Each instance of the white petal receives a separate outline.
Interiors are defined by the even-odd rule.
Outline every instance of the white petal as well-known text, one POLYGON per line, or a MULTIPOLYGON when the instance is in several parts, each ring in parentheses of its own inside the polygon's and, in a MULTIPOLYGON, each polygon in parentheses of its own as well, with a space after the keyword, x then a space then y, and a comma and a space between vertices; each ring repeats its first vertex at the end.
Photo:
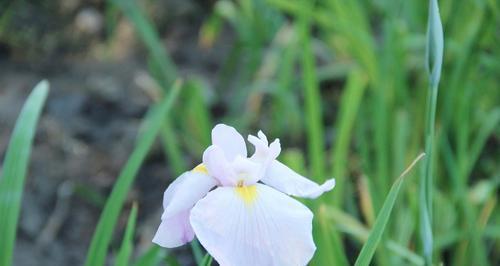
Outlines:
POLYGON ((222 150, 217 146, 213 145, 206 149, 203 155, 203 163, 206 167, 210 176, 212 176, 216 179, 224 186, 250 185, 255 184, 264 174, 262 164, 253 161, 245 157, 238 155, 232 162, 228 162, 225 157, 222 150))
POLYGON ((184 173, 175 180, 165 191, 163 201, 164 211, 161 217, 162 221, 154 238, 153 242, 168 248, 180 246, 192 240, 194 235, 193 231, 189 222, 189 214, 191 209, 195 204, 199 200, 208 193, 210 189, 216 185, 216 180, 202 172, 194 171, 184 173))
POLYGON ((268 164, 273 160, 277 158, 281 151, 281 148, 279 139, 276 139, 269 145, 267 138, 262 131, 258 131, 258 137, 251 135, 247 138, 250 143, 254 145, 255 149, 255 153, 250 157, 255 161, 261 163, 268 164))
POLYGON ((218 124, 213 128, 212 133, 212 144, 218 146, 223 150, 227 160, 231 161, 238 155, 243 157, 247 157, 247 151, 245 142, 242 136, 237 132, 235 128, 228 126, 224 124, 218 124))
POLYGON ((330 179, 320 185, 300 175, 285 165, 275 159, 269 166, 265 175, 261 180, 264 183, 280 191, 289 195, 308 198, 316 198, 325 192, 330 191, 335 185, 335 179, 330 179))
POLYGON ((264 172, 261 164, 255 162, 249 159, 239 156, 232 162, 231 167, 233 168, 236 175, 234 178, 237 180, 236 183, 238 185, 246 185, 244 186, 252 185, 258 182, 261 177, 262 177, 264 172))
POLYGON ((197 237, 200 242, 221 266, 249 266, 260 265, 264 266, 273 265, 281 266, 296 265, 306 265, 312 257, 316 248, 312 236, 312 221, 313 215, 309 209, 299 202, 282 193, 262 184, 257 184, 250 187, 237 188, 229 187, 219 187, 197 203, 191 212, 190 220, 197 237), (240 191, 246 189, 255 191, 240 191))
POLYGON ((168 248, 172 248, 180 246, 188 242, 192 241, 194 237, 194 233, 192 228, 189 222, 189 216, 190 210, 185 210, 175 215, 165 219, 163 219, 152 241, 157 244, 163 247, 168 248))
POLYGON ((222 185, 227 186, 235 186, 237 181, 236 178, 236 174, 230 164, 227 160, 222 149, 219 146, 213 145, 208 147, 203 154, 203 163, 206 167, 210 176, 212 176, 218 180, 222 185))
POLYGON ((206 195, 216 184, 216 180, 210 176, 200 172, 190 171, 184 173, 175 180, 164 193, 164 212, 161 218, 166 218, 179 212, 185 210, 192 208, 196 202, 206 195))

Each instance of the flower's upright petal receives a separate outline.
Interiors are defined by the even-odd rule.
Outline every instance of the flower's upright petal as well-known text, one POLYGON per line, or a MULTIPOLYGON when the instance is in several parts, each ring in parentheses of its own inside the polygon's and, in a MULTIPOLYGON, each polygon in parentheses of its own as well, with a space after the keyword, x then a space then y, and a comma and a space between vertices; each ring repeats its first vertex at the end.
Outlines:
POLYGON ((226 158, 222 149, 218 146, 212 145, 205 150, 203 154, 203 163, 206 167, 208 171, 209 175, 213 177, 219 181, 219 183, 225 186, 235 186, 237 182, 236 178, 236 174, 230 163, 226 158))
POLYGON ((242 136, 237 132, 235 128, 228 126, 224 124, 218 124, 213 128, 212 133, 212 144, 220 147, 223 151, 228 161, 231 161, 239 155, 243 157, 247 157, 247 151, 245 142, 242 136))
POLYGON ((327 180, 324 184, 320 185, 300 175, 275 159, 277 158, 281 150, 279 139, 274 140, 269 146, 267 138, 262 131, 258 131, 258 137, 251 135, 248 136, 248 141, 255 146, 255 152, 250 159, 261 164, 263 171, 261 181, 280 191, 289 195, 302 197, 315 198, 319 196, 323 193, 332 189, 335 185, 335 180, 333 179, 327 180))
POLYGON ((231 166, 234 171, 236 175, 237 185, 241 186, 242 185, 249 186, 247 185, 252 185, 258 182, 263 176, 262 165, 253 161, 248 158, 244 158, 238 155, 235 160, 232 162, 231 166))
POLYGON ((251 135, 248 136, 248 141, 253 144, 255 148, 255 152, 252 156, 251 159, 257 162, 262 163, 266 165, 277 158, 281 151, 281 147, 279 139, 275 139, 270 145, 265 134, 261 131, 258 132, 258 137, 251 135))
POLYGON ((275 159, 268 167, 265 176, 260 180, 264 183, 280 191, 289 195, 308 198, 316 198, 325 192, 330 191, 335 185, 335 179, 330 179, 320 185, 302 176, 275 159))
POLYGON ((190 221, 196 235, 200 242, 221 266, 247 266, 262 265, 266 266, 275 265, 281 266, 298 265, 306 265, 312 257, 316 248, 312 236, 312 221, 313 215, 309 209, 299 202, 282 193, 262 184, 258 184, 248 187, 219 187, 197 203, 191 212, 190 221))
POLYGON ((164 204, 164 211, 161 217, 162 221, 152 241, 164 247, 170 248, 182 245, 192 240, 194 235, 193 231, 189 222, 189 214, 191 209, 195 204, 199 200, 208 193, 210 189, 216 185, 216 180, 211 177, 202 171, 198 170, 193 170, 182 174, 170 185, 164 193, 163 206, 164 204))

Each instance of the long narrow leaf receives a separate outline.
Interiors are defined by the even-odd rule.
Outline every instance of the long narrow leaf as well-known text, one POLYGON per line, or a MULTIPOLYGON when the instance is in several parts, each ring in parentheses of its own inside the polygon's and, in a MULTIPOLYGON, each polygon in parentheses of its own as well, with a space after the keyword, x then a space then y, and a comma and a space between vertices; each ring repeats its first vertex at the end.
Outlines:
POLYGON ((95 266, 104 265, 106 255, 113 231, 127 194, 138 171, 150 149, 157 135, 166 116, 178 94, 180 89, 180 82, 177 82, 164 100, 157 105, 153 106, 155 109, 146 125, 146 131, 139 140, 136 147, 119 176, 107 201, 94 234, 92 240, 87 256, 86 262, 85 266, 95 266))
POLYGON ((332 193, 336 206, 342 206, 344 196, 347 167, 347 159, 349 150, 349 146, 351 142, 352 132, 360 104, 367 84, 366 79, 359 70, 354 70, 348 77, 348 81, 342 96, 340 111, 338 117, 338 131, 334 147, 332 150, 333 166, 332 176, 336 178, 336 184, 337 188, 335 193, 332 193))
POLYGON ((201 263, 197 265, 202 266, 210 266, 212 263, 213 258, 207 253, 204 257, 201 263))
POLYGON ((375 222, 367 241, 363 246, 361 251, 355 263, 355 266, 368 266, 373 256, 384 231, 388 221, 403 182, 406 175, 420 159, 424 157, 424 152, 418 156, 393 184, 384 202, 375 222))
POLYGON ((127 226, 125 232, 120 249, 117 255, 115 265, 118 266, 124 266, 129 265, 129 259, 133 249, 133 238, 136 224, 137 216, 137 205, 138 204, 134 203, 127 222, 127 226))
MULTIPOLYGON (((162 85, 171 86, 177 76, 176 72, 176 68, 168 54, 166 52, 158 35, 158 33, 149 19, 145 16, 135 0, 110 0, 110 2, 117 5, 125 15, 133 24, 140 37, 150 52, 152 60, 154 60, 154 64, 158 67, 161 72, 161 81, 162 85)), ((167 86, 163 89, 169 88, 167 86)))
POLYGON ((3 172, 0 178, 0 266, 7 266, 11 264, 16 235, 16 229, 20 211, 22 194, 32 145, 38 120, 49 91, 49 86, 48 82, 44 80, 37 84, 24 105, 13 132, 5 157, 3 167, 3 172))
POLYGON ((156 266, 165 258, 167 254, 165 249, 163 249, 156 245, 152 245, 142 256, 140 256, 134 264, 134 266, 156 266))

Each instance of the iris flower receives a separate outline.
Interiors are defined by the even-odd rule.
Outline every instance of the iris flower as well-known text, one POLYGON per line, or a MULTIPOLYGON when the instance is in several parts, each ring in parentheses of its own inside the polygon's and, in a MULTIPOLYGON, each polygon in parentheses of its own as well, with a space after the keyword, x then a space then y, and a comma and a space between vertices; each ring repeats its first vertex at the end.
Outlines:
POLYGON ((163 202, 164 211, 161 217, 161 223, 153 239, 154 243, 167 248, 177 247, 193 240, 195 235, 206 250, 221 266, 272 265, 286 266, 291 265, 307 265, 316 250, 312 235, 312 212, 304 205, 290 196, 309 198, 315 198, 335 187, 335 180, 331 179, 320 185, 300 175, 276 160, 281 150, 279 138, 270 143, 260 130, 257 136, 248 135, 248 141, 255 146, 255 152, 251 157, 247 157, 247 149, 243 137, 232 127, 220 123, 212 129, 212 145, 205 150, 203 156, 203 163, 178 177, 165 191, 163 202))

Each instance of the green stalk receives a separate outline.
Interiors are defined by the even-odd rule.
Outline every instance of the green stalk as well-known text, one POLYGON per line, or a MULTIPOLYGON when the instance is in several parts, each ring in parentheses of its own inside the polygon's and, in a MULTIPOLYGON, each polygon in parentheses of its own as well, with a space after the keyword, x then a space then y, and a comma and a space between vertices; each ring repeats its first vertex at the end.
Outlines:
POLYGON ((426 112, 426 122, 425 145, 425 153, 428 155, 424 162, 423 170, 424 172, 423 177, 420 183, 420 223, 421 236, 423 243, 423 251, 426 265, 432 265, 432 250, 433 246, 432 223, 432 192, 433 184, 432 171, 433 149, 433 144, 435 127, 434 126, 437 101, 438 87, 430 87, 428 98, 426 112))
POLYGON ((420 184, 420 231, 423 249, 423 253, 426 265, 432 265, 433 236, 432 231, 432 199, 433 181, 432 164, 434 156, 433 152, 435 128, 435 121, 438 91, 438 85, 440 79, 443 55, 443 33, 437 0, 429 0, 429 12, 427 34, 426 57, 429 76, 430 87, 428 94, 426 113, 425 150, 427 157, 424 163, 423 173, 420 184))

